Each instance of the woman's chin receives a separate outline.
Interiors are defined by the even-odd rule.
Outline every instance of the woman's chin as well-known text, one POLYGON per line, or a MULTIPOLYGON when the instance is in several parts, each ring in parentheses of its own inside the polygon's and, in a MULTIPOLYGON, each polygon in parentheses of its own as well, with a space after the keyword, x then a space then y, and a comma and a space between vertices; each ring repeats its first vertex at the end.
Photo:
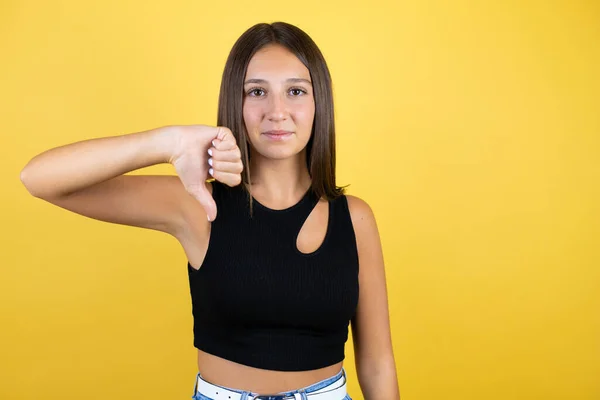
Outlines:
POLYGON ((262 157, 273 160, 283 160, 291 158, 297 156, 299 153, 299 151, 295 151, 296 149, 289 146, 268 146, 268 148, 263 148, 258 151, 262 157))

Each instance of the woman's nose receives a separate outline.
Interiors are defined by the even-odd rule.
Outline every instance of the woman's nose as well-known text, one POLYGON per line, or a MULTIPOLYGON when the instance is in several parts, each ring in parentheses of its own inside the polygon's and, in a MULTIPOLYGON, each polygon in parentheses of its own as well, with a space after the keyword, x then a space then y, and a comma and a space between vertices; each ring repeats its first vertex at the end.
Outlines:
POLYGON ((267 114, 269 120, 274 120, 276 121, 285 119, 287 115, 287 109, 284 98, 283 100, 280 96, 273 95, 270 99, 269 104, 269 108, 267 114))

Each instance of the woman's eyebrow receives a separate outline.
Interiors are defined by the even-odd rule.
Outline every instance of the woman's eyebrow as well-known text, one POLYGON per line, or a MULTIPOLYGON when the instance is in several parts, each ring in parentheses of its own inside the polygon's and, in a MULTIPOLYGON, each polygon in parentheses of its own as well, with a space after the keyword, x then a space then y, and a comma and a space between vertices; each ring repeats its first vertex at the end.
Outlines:
MULTIPOLYGON (((302 83, 313 84, 310 80, 302 78, 290 78, 286 80, 286 82, 295 83, 302 83)), ((248 84, 252 83, 259 84, 264 84, 268 83, 266 80, 262 79, 247 79, 244 84, 248 84)))

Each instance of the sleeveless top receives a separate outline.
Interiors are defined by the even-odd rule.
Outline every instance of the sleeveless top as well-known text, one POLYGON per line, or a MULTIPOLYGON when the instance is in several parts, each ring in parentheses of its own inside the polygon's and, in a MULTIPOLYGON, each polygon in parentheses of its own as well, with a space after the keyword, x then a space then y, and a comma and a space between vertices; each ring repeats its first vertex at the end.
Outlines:
POLYGON ((197 270, 188 263, 188 272, 192 304, 194 343, 196 348, 231 361, 262 369, 286 371, 300 371, 318 369, 343 361, 350 320, 355 316, 359 293, 357 245, 346 196, 341 196, 329 202, 328 225, 324 241, 317 250, 309 254, 301 253, 296 246, 297 235, 319 200, 310 188, 297 204, 284 210, 272 210, 253 199, 253 216, 250 215, 249 196, 241 185, 231 188, 215 180, 213 184, 213 197, 217 206, 218 216, 212 223, 207 253, 201 267, 197 270))

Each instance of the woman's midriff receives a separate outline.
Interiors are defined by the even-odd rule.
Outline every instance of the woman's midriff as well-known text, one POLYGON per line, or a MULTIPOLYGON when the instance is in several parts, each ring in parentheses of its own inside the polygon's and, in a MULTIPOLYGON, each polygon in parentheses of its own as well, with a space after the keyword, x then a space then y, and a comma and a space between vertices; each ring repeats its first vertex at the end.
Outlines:
POLYGON ((198 369, 203 379, 215 385, 262 394, 274 394, 282 392, 291 391, 308 386, 326 379, 338 373, 342 368, 343 362, 319 369, 306 371, 277 371, 260 369, 236 363, 202 351, 198 349, 198 369))

